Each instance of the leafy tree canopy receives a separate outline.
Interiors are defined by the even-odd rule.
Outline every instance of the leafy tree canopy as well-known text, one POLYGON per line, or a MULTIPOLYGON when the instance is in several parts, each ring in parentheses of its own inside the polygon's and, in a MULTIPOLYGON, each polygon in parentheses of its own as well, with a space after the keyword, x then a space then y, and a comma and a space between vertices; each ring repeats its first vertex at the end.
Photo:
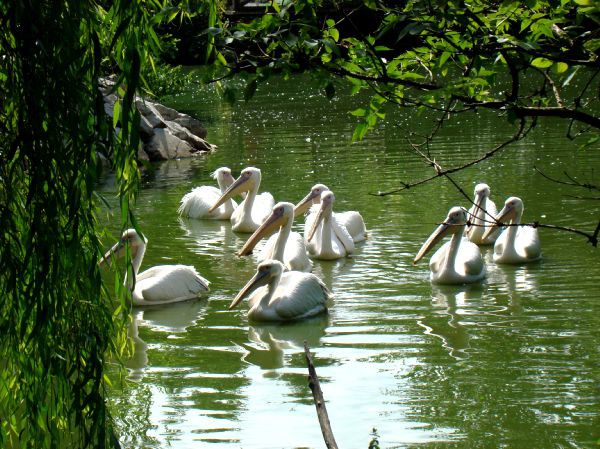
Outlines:
MULTIPOLYGON (((336 78, 352 82, 354 92, 371 89, 374 93, 368 106, 354 111, 354 115, 363 118, 363 123, 356 128, 354 139, 361 139, 383 116, 384 106, 391 103, 404 107, 436 111, 445 116, 486 108, 499 111, 510 123, 528 120, 531 125, 542 115, 567 119, 566 132, 570 137, 589 129, 600 129, 598 82, 600 65, 600 5, 592 0, 465 1, 419 1, 394 2, 383 0, 332 2, 320 0, 285 0, 272 3, 268 12, 250 23, 241 23, 212 30, 219 45, 218 63, 222 64, 225 76, 238 72, 252 72, 244 96, 249 99, 259 82, 274 73, 312 72, 320 76, 327 95, 335 95, 336 78)), ((589 143, 597 141, 597 133, 589 143)))

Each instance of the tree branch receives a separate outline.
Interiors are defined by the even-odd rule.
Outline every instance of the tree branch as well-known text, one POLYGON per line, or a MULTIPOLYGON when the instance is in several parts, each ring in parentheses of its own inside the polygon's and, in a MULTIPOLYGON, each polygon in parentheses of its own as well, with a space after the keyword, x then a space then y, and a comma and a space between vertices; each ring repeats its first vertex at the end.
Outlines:
POLYGON ((551 177, 543 172, 536 166, 534 164, 534 169, 541 175, 545 178, 555 183, 560 184, 576 187, 584 188, 588 190, 593 190, 600 191, 600 186, 595 185, 590 183, 581 183, 570 176, 568 173, 564 172, 565 176, 571 181, 569 182, 564 181, 551 177))
POLYGON ((312 359, 309 348, 306 342, 304 342, 304 347, 309 373, 309 386, 312 392, 315 405, 321 429, 325 443, 328 449, 337 449, 338 447, 331 428, 325 404, 325 402, 320 385, 312 359))
POLYGON ((411 183, 402 183, 403 187, 386 192, 369 193, 370 195, 377 196, 385 196, 399 193, 403 191, 431 181, 441 176, 445 176, 465 169, 492 157, 504 148, 512 143, 521 139, 528 133, 529 129, 525 130, 526 121, 522 118, 519 128, 511 138, 503 142, 479 158, 466 163, 462 165, 443 170, 444 169, 436 170, 436 175, 411 183))

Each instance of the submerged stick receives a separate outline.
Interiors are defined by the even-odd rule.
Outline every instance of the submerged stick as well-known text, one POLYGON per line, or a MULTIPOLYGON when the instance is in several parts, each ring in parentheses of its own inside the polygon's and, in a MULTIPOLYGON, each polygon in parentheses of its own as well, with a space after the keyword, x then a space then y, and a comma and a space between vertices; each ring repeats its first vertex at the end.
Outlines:
POLYGON ((328 449, 337 449, 338 447, 333 434, 327 412, 324 399, 320 385, 308 346, 306 342, 304 342, 304 347, 309 373, 309 386, 312 392, 315 405, 322 433, 326 445, 328 449))

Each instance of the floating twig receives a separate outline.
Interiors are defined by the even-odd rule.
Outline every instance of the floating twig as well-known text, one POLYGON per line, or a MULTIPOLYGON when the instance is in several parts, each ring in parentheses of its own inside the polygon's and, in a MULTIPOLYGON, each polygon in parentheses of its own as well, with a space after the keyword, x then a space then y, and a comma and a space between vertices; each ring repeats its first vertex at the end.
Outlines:
POLYGON ((304 342, 304 347, 309 373, 309 386, 312 392, 315 405, 322 433, 326 445, 328 449, 337 449, 338 447, 333 434, 327 412, 324 399, 320 385, 312 359, 309 348, 306 342, 304 342))

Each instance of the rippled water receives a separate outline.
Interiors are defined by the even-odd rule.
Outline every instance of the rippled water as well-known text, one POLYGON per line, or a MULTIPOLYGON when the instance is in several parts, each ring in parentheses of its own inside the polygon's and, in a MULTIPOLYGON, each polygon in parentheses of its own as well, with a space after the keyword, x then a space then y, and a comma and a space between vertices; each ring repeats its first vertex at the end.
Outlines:
MULTIPOLYGON (((381 447, 592 447, 600 438, 600 324, 598 252, 578 236, 542 229, 543 261, 525 266, 498 266, 491 262, 491 249, 484 249, 489 274, 484 284, 465 287, 432 287, 426 260, 413 267, 412 260, 420 246, 453 205, 469 205, 449 182, 441 179, 395 196, 376 197, 369 194, 431 175, 433 170, 409 152, 405 131, 426 132, 429 119, 390 113, 387 121, 363 142, 350 144, 355 120, 346 111, 365 105, 357 98, 343 97, 330 102, 304 80, 263 85, 251 102, 231 107, 204 93, 171 99, 174 106, 200 115, 209 127, 209 140, 220 148, 208 157, 163 163, 146 175, 135 213, 150 241, 143 267, 164 263, 190 263, 212 282, 208 298, 164 307, 136 310, 131 332, 137 346, 126 383, 116 382, 110 401, 124 448, 265 448, 324 447, 308 383, 302 344, 305 340, 313 350, 334 433, 341 448, 366 448, 376 427, 381 447), (277 200, 298 201, 318 181, 326 184, 336 192, 335 210, 361 210, 370 235, 350 258, 334 262, 316 261, 314 271, 335 293, 335 301, 328 315, 297 323, 278 325, 248 325, 245 304, 230 312, 226 306, 254 272, 256 259, 234 256, 248 236, 232 233, 229 223, 177 219, 179 199, 194 186, 213 183, 209 173, 226 164, 237 174, 244 166, 255 165, 263 170, 262 190, 271 191, 277 200)), ((575 143, 564 138, 562 124, 546 122, 525 141, 513 145, 489 161, 454 176, 469 194, 477 182, 487 182, 498 205, 511 195, 521 196, 525 204, 524 220, 593 230, 599 218, 597 203, 572 197, 594 195, 552 183, 533 171, 534 164, 557 178, 565 170, 582 180, 599 183, 592 170, 599 167, 598 148, 581 152, 575 143)), ((483 115, 448 127, 430 149, 441 165, 454 165, 483 153, 513 133, 494 115, 483 115)), ((111 193, 109 176, 103 191, 111 193)), ((302 219, 294 227, 302 230, 302 219)))

